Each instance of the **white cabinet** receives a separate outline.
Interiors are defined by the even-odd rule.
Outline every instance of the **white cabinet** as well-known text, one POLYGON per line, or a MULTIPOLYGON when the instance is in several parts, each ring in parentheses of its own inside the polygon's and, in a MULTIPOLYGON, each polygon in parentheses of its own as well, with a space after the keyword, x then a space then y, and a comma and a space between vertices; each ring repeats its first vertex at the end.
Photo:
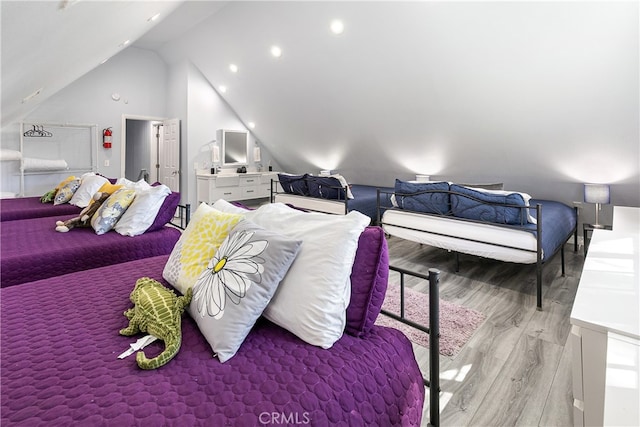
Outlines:
POLYGON ((270 197, 271 179, 278 180, 277 172, 252 172, 241 174, 197 174, 197 204, 203 202, 211 204, 220 199, 224 199, 228 201, 237 201, 264 198, 270 197))
POLYGON ((640 208, 615 206, 614 210, 612 230, 595 230, 587 254, 571 314, 571 339, 573 362, 574 425, 579 426, 635 425, 640 420, 638 393, 640 374, 637 355, 640 351, 640 270, 640 208), (630 353, 630 363, 620 363, 618 348, 630 353), (621 384, 617 376, 621 371, 628 384, 621 384), (622 337, 625 345, 617 345, 620 340, 611 337, 622 337))

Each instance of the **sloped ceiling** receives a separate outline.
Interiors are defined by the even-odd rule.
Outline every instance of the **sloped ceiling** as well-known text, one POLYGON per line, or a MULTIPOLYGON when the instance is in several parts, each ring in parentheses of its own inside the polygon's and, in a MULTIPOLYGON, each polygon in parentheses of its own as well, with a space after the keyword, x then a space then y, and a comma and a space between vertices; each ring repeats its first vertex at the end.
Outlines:
POLYGON ((2 81, 2 126, 19 119, 35 108, 44 100, 126 47, 125 41, 133 42, 176 9, 183 1, 90 1, 72 0, 50 1, 10 1, 2 0, 0 5, 2 35, 1 39, 2 81), (154 21, 148 19, 157 14, 159 18, 154 21))
MULTIPOLYGON (((549 152, 571 162, 585 145, 588 154, 604 141, 616 140, 628 145, 637 134, 637 111, 638 67, 638 4, 614 2, 387 2, 231 2, 193 29, 158 49, 167 62, 185 59, 194 64, 215 88, 227 87, 221 95, 246 123, 255 122, 255 134, 288 171, 314 172, 320 169, 337 169, 356 182, 384 185, 393 183, 393 177, 424 173, 480 180, 499 180, 506 175, 526 183, 549 165, 549 152), (340 36, 330 33, 329 24, 339 18, 346 28, 340 36), (283 50, 280 58, 271 57, 270 48, 275 44, 283 50), (230 71, 229 64, 238 65, 237 74, 230 71), (522 155, 534 147, 524 163, 522 155)), ((567 179, 555 164, 554 179, 567 179)), ((593 177, 604 180, 621 179, 629 175, 593 177)))
POLYGON ((460 2, 456 1, 388 2, 156 1, 66 1, 2 1, 2 125, 25 115, 46 98, 124 48, 120 43, 129 38, 134 46, 157 51, 169 65, 185 60, 194 65, 245 123, 255 122, 254 134, 286 170, 299 173, 336 168, 356 184, 391 185, 394 177, 408 178, 417 172, 462 180, 497 181, 507 178, 522 191, 544 172, 544 181, 556 182, 564 180, 621 181, 638 172, 637 160, 624 154, 638 151, 638 2, 460 2), (335 36, 328 28, 334 19, 344 22, 344 33, 335 36), (589 167, 595 158, 618 166, 607 169, 589 167), (280 59, 270 55, 273 44, 283 49, 280 59), (159 11, 163 21, 157 24, 146 20, 159 11), (230 64, 238 65, 238 73, 229 71, 230 64), (22 102, 41 88, 41 94, 22 102))

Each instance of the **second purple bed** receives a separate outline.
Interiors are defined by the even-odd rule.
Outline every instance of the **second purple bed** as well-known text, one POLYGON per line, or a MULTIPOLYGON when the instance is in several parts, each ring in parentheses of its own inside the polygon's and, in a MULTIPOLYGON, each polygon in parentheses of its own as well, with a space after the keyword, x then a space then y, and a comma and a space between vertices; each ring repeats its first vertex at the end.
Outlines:
POLYGON ((61 217, 80 214, 81 208, 67 203, 56 205, 52 203, 44 203, 40 202, 40 197, 35 197, 26 197, 0 200, 0 222, 11 221, 23 219, 46 217, 61 217))
POLYGON ((124 236, 112 231, 98 236, 92 228, 76 228, 67 233, 55 232, 55 222, 57 218, 43 217, 3 222, 0 231, 0 287, 7 287, 69 273, 152 256, 169 254, 180 237, 180 230, 169 226, 134 237, 124 236))

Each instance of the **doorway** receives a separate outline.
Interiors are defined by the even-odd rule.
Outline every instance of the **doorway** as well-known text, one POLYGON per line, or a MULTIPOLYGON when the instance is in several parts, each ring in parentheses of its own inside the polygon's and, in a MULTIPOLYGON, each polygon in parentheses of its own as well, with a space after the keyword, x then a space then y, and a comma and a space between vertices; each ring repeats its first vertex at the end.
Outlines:
POLYGON ((180 162, 180 128, 178 119, 171 120, 147 117, 123 116, 122 146, 123 145, 121 162, 122 168, 122 176, 132 181, 143 179, 149 183, 160 182, 166 185, 174 192, 180 192, 179 166, 180 162))

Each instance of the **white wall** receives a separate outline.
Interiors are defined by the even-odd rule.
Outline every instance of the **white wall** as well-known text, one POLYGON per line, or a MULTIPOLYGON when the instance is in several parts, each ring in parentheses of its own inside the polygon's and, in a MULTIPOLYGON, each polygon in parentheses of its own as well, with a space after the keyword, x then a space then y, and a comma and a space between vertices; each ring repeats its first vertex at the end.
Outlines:
MULTIPOLYGON (((48 99, 27 117, 25 121, 40 122, 97 124, 100 133, 103 128, 111 127, 113 131, 113 149, 102 149, 100 137, 98 150, 98 172, 110 177, 119 177, 121 173, 121 142, 122 132, 122 114, 166 117, 165 93, 167 82, 166 64, 154 51, 132 48, 128 48, 48 99), (114 93, 119 93, 121 98, 116 102, 110 96, 114 93), (105 166, 105 160, 109 160, 109 166, 105 166)), ((5 146, 4 129, 2 146, 5 146)))
MULTIPOLYGON (((25 120, 37 122, 81 123, 97 124, 100 131, 107 126, 113 129, 113 149, 98 148, 98 172, 110 177, 121 177, 122 116, 179 118, 181 122, 181 203, 195 204, 195 162, 202 168, 210 168, 211 158, 208 143, 216 138, 216 129, 247 129, 238 117, 202 76, 196 68, 185 62, 168 65, 153 51, 130 47, 47 100, 28 116, 25 120), (114 92, 120 95, 120 101, 114 101, 111 96, 114 92), (109 161, 110 165, 105 167, 105 161, 109 161)), ((2 191, 19 192, 19 179, 15 165, 2 161, 2 191)), ((2 129, 2 147, 19 149, 18 125, 10 125, 2 129)), ((277 164, 267 149, 262 148, 262 163, 265 167, 269 162, 277 168, 277 164)), ((256 170, 257 166, 250 155, 248 170, 256 170)), ((255 137, 250 135, 250 146, 254 145, 255 137)))
MULTIPOLYGON (((187 159, 186 166, 187 176, 189 200, 191 204, 195 205, 196 186, 195 182, 196 166, 200 169, 209 169, 213 166, 211 150, 215 140, 219 148, 222 141, 216 141, 216 130, 221 129, 226 129, 250 131, 224 100, 218 94, 197 68, 190 63, 188 70, 187 115, 186 150, 183 150, 183 154, 187 159)), ((253 149, 256 140, 255 136, 250 132, 249 137, 249 145, 251 149, 247 160, 247 171, 256 171, 259 164, 253 161, 253 149)), ((265 169, 269 163, 277 169, 279 167, 269 151, 261 146, 261 164, 265 169)))
POLYGON ((178 63, 170 64, 168 71, 167 94, 167 113, 170 118, 180 118, 181 150, 180 178, 181 198, 181 204, 189 203, 189 184, 188 180, 190 176, 187 165, 188 154, 187 133, 187 125, 186 121, 187 113, 187 101, 188 73, 189 67, 188 62, 184 61, 178 63))

